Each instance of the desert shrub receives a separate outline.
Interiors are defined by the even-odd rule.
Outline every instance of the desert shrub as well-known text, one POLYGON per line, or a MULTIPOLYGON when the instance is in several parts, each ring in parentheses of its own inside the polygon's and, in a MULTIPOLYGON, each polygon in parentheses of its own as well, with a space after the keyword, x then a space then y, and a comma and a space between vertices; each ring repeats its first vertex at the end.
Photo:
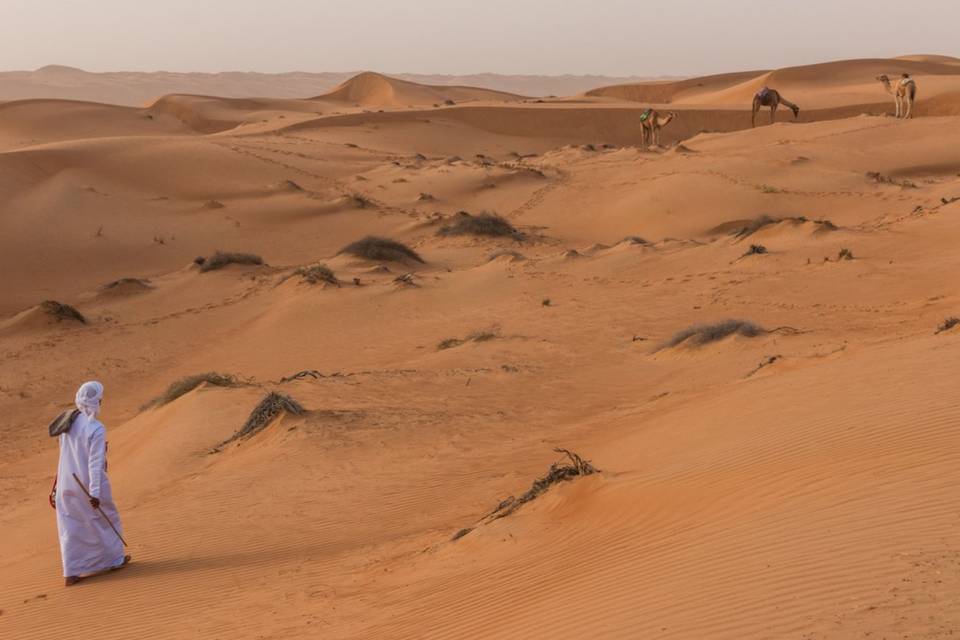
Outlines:
POLYGON ((369 260, 395 262, 404 262, 410 260, 422 263, 426 262, 413 250, 400 242, 384 238, 373 236, 368 236, 344 247, 339 253, 346 254, 369 260))
POLYGON ((365 195, 358 192, 356 192, 351 194, 347 197, 351 204, 357 208, 364 209, 374 205, 373 201, 365 195))
POLYGON ((865 174, 868 179, 880 184, 888 184, 898 186, 904 189, 913 188, 917 188, 916 184, 908 179, 900 180, 884 175, 879 172, 872 171, 865 174))
POLYGON ((437 350, 444 350, 456 347, 462 345, 464 342, 464 340, 457 338, 450 338, 442 340, 439 344, 438 342, 437 350))
POLYGON ((626 236, 621 242, 632 244, 641 245, 646 245, 650 244, 648 241, 641 237, 637 236, 626 236))
POLYGON ((460 346, 469 342, 485 342, 496 338, 498 335, 495 330, 482 330, 473 332, 464 338, 449 338, 438 343, 437 350, 444 350, 460 346))
POLYGON ((960 318, 954 317, 948 317, 939 325, 935 334, 950 330, 954 327, 960 325, 960 318))
POLYGON ((838 254, 837 260, 853 260, 854 258, 852 251, 846 248, 841 248, 838 254))
POLYGON ((582 458, 577 454, 561 448, 555 448, 554 452, 566 454, 569 463, 557 462, 553 463, 545 475, 535 480, 528 491, 518 497, 512 496, 501 502, 484 520, 488 522, 511 515, 524 504, 535 499, 545 492, 553 485, 581 476, 591 475, 599 471, 589 461, 582 458))
POLYGON ((810 220, 805 216, 794 216, 777 218, 764 214, 743 223, 739 222, 733 223, 725 223, 714 228, 714 232, 724 233, 729 232, 738 239, 742 239, 750 236, 768 226, 782 222, 787 222, 802 223, 811 222, 826 230, 836 230, 838 227, 829 220, 825 219, 810 220))
POLYGON ((696 346, 700 346, 723 339, 731 335, 740 335, 746 337, 755 337, 768 331, 750 321, 730 319, 712 324, 699 324, 688 327, 678 332, 667 342, 665 346, 671 347, 686 343, 696 346))
POLYGON ((307 411, 299 403, 289 396, 271 391, 253 410, 244 424, 234 435, 220 445, 222 446, 236 440, 249 438, 263 429, 279 416, 284 413, 289 413, 293 415, 302 415, 307 411))
POLYGON ((216 251, 212 257, 202 259, 202 261, 195 260, 195 263, 199 264, 201 272, 207 272, 220 269, 231 264, 252 265, 260 265, 264 264, 263 259, 258 255, 246 253, 226 252, 216 251))
POLYGON ((221 387, 231 387, 239 384, 235 376, 213 372, 208 372, 184 377, 174 382, 159 396, 142 407, 143 409, 168 404, 193 390, 203 383, 221 387))
POLYGON ((771 194, 780 193, 780 189, 770 185, 763 184, 759 187, 762 193, 771 194))
POLYGON ((464 235, 472 235, 492 237, 512 237, 519 240, 523 235, 505 219, 493 213, 483 212, 475 216, 461 210, 454 218, 453 221, 443 227, 438 231, 439 235, 449 236, 464 235))
POLYGON ((315 264, 298 268, 294 271, 294 275, 299 276, 306 282, 310 284, 314 284, 327 283, 339 286, 340 284, 333 271, 326 266, 321 264, 315 264))
POLYGON ((751 244, 749 249, 743 254, 744 256, 755 255, 759 255, 768 253, 767 249, 764 245, 751 244))
POLYGON ((46 300, 40 304, 42 310, 59 322, 65 321, 75 321, 85 325, 88 320, 76 309, 69 305, 52 300, 46 300))

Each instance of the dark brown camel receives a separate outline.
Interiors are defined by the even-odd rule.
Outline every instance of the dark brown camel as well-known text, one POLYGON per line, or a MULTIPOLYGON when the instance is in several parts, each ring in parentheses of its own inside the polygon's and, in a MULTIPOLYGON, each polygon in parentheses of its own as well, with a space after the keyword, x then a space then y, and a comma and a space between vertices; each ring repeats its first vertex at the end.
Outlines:
POLYGON ((751 126, 755 128, 757 114, 761 107, 769 107, 771 116, 771 125, 775 122, 776 112, 780 104, 787 106, 792 110, 795 118, 799 116, 799 107, 781 96, 778 91, 764 86, 755 94, 752 104, 752 113, 751 126))

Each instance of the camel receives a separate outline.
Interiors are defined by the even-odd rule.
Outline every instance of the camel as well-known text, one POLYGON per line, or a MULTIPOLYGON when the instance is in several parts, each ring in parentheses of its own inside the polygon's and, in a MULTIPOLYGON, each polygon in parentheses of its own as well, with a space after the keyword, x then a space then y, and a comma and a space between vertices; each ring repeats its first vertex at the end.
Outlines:
POLYGON ((916 95, 916 83, 908 73, 903 73, 901 78, 898 82, 895 89, 891 85, 890 79, 885 73, 875 78, 882 83, 883 83, 885 90, 895 97, 895 118, 903 118, 907 119, 912 118, 912 110, 916 95))
POLYGON ((756 127, 756 117, 761 107, 769 107, 771 116, 771 124, 775 123, 776 112, 780 103, 791 109, 796 119, 799 114, 799 107, 781 96, 778 91, 764 86, 755 94, 752 104, 752 115, 751 126, 756 127))
POLYGON ((651 108, 647 108, 641 115, 641 149, 645 150, 648 146, 648 136, 649 138, 649 146, 660 146, 660 136, 661 128, 670 123, 678 115, 674 112, 668 112, 665 116, 661 116, 658 112, 651 108))

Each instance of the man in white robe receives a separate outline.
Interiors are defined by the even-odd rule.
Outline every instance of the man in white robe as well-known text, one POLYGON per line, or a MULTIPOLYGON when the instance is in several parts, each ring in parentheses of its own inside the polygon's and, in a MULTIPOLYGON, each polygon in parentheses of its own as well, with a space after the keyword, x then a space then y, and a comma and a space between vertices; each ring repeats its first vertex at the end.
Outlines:
POLYGON ((111 487, 106 471, 106 434, 104 425, 97 419, 103 394, 103 384, 93 381, 82 384, 76 395, 76 405, 79 412, 67 432, 59 436, 60 455, 55 492, 55 504, 66 587, 71 586, 85 576, 126 566, 131 556, 125 556, 120 534, 116 533, 104 519, 108 517, 115 528, 121 533, 119 514, 113 501, 111 487), (89 491, 89 498, 75 478, 74 473, 89 491))

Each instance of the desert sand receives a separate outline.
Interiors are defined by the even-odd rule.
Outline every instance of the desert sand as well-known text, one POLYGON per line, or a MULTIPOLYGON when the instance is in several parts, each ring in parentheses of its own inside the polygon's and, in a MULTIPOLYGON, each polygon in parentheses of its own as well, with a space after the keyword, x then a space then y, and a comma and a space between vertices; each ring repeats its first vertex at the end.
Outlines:
POLYGON ((542 102, 519 93, 415 83, 368 72, 312 98, 166 95, 140 107, 45 99, 0 103, 0 409, 5 453, 0 461, 0 638, 717 638, 945 638, 960 633, 960 405, 954 358, 960 357, 960 297, 960 60, 912 55, 607 88, 542 102), (134 562, 129 568, 63 588, 54 514, 46 502, 58 455, 45 427, 89 377, 104 382, 112 483, 134 562), (504 499, 524 493, 561 456, 555 446, 579 453, 600 472, 560 482, 504 518, 487 518, 504 499), (783 109, 776 124, 750 129, 749 97, 767 83, 802 107, 797 122, 783 109), (227 442, 269 391, 288 395, 306 411, 282 414, 250 437, 227 442), (872 76, 910 72, 920 86, 914 120, 892 119, 893 101, 872 76), (367 260, 339 250, 370 234, 401 241, 424 259, 367 260), (517 230, 501 237, 448 234, 461 212, 496 212, 517 230), (639 114, 646 105, 679 113, 663 132, 664 149, 638 150, 639 114), (165 404, 150 404, 175 381, 208 371, 235 376, 234 386, 203 384, 165 404), (671 339, 686 327, 731 319, 755 323, 714 341, 671 339), (255 253, 263 262, 203 271, 193 259, 220 251, 255 253), (326 264, 336 280, 310 284, 298 268, 326 264), (87 321, 55 316, 43 301, 72 305, 87 321))

